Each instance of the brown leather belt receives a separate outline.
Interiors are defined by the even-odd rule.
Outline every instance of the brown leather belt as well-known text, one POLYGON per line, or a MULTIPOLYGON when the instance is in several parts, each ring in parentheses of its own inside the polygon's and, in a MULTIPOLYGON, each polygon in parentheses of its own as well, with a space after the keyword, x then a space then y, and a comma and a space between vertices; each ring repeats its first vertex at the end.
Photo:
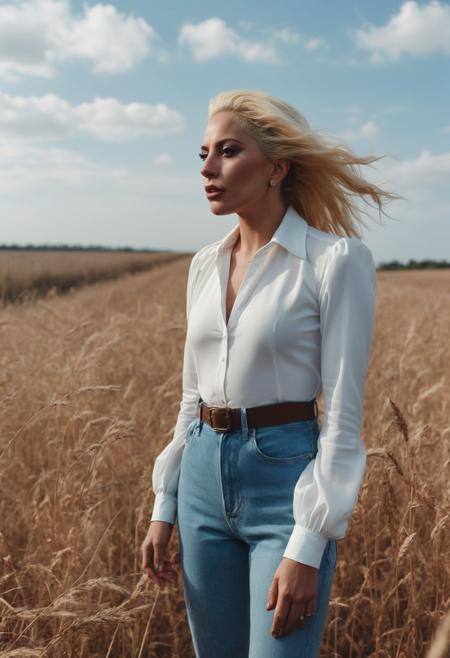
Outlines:
MULTIPOLYGON (((290 401, 270 404, 246 408, 248 428, 253 428, 273 425, 291 422, 298 420, 309 420, 318 415, 317 399, 307 401, 290 401)), ((197 409, 197 416, 217 431, 223 432, 241 428, 241 415, 239 407, 235 408, 215 406, 206 404, 200 397, 197 409)))

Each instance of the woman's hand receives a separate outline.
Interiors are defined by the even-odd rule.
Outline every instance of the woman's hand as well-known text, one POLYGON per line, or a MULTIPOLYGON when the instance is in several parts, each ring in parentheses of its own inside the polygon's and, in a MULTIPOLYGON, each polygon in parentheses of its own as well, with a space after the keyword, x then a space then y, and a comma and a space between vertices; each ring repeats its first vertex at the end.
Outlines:
POLYGON ((288 634, 297 628, 303 628, 310 619, 307 615, 314 614, 316 610, 319 569, 288 558, 283 558, 275 574, 269 590, 267 610, 271 609, 276 605, 271 632, 273 637, 277 637, 288 634), (300 620, 300 615, 304 615, 304 620, 300 620))
POLYGON ((177 582, 178 569, 175 565, 179 564, 179 553, 173 554, 169 560, 165 556, 173 528, 174 524, 162 521, 151 521, 145 538, 141 546, 142 552, 142 568, 147 574, 150 579, 160 586, 168 580, 173 582, 177 582))

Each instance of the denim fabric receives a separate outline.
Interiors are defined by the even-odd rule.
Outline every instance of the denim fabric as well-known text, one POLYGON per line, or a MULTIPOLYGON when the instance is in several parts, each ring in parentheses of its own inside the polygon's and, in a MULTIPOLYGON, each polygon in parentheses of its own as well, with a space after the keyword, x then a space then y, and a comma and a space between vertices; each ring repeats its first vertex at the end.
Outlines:
POLYGON ((336 540, 329 540, 322 557, 318 577, 318 591, 316 611, 303 628, 277 638, 272 637, 271 630, 275 609, 266 610, 269 588, 293 528, 293 494, 295 485, 302 471, 316 454, 319 429, 317 418, 258 428, 247 428, 246 409, 241 407, 242 428, 226 432, 217 432, 198 418, 189 425, 180 468, 177 521, 180 547, 180 563, 188 621, 197 658, 314 658, 318 657, 326 620, 336 560, 336 540))

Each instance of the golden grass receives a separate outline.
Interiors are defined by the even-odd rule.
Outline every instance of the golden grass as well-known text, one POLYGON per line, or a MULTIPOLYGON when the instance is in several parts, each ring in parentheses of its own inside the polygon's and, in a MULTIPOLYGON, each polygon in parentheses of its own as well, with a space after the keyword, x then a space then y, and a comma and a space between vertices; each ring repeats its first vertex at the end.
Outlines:
MULTIPOLYGON (((64 296, 56 296, 3 309, 0 319, 1 370, 0 389, 0 657, 91 658, 193 658, 181 584, 159 588, 141 573, 141 548, 153 495, 149 486, 154 457, 172 437, 181 391, 181 362, 185 328, 184 293, 189 257, 113 282, 96 283, 64 296)), ((321 656, 348 658, 442 658, 448 655, 450 627, 449 500, 449 343, 448 339, 449 271, 380 272, 375 338, 367 382, 363 434, 368 450, 366 475, 346 538, 338 542, 338 560, 321 656)), ((176 530, 172 536, 170 552, 178 550, 176 530)))
POLYGON ((50 291, 61 293, 83 284, 89 284, 97 281, 116 278, 126 274, 150 269, 156 265, 183 257, 189 254, 176 252, 146 252, 67 250, 0 250, 0 302, 3 306, 9 302, 28 301, 41 297, 50 291))

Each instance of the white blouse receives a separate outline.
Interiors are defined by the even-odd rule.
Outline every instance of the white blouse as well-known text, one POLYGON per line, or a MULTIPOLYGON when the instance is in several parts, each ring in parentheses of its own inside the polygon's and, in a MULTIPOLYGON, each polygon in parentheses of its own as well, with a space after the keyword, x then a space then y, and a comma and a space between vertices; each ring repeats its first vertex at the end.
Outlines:
POLYGON ((184 352, 183 391, 173 437, 155 460, 152 476, 152 487, 155 497, 151 519, 175 523, 177 512, 177 494, 180 465, 187 427, 195 419, 199 395, 208 404, 233 407, 249 407, 291 400, 311 400, 323 392, 324 407, 316 457, 310 461, 299 477, 293 492, 293 512, 295 524, 283 556, 318 568, 328 539, 344 538, 365 471, 366 451, 360 433, 362 420, 365 380, 372 342, 377 286, 376 269, 371 250, 357 237, 341 237, 312 227, 290 205, 280 224, 269 241, 255 253, 238 290, 227 325, 225 319, 226 292, 232 247, 239 236, 239 223, 222 239, 200 248, 192 259, 188 273, 186 306, 187 330, 184 352))

